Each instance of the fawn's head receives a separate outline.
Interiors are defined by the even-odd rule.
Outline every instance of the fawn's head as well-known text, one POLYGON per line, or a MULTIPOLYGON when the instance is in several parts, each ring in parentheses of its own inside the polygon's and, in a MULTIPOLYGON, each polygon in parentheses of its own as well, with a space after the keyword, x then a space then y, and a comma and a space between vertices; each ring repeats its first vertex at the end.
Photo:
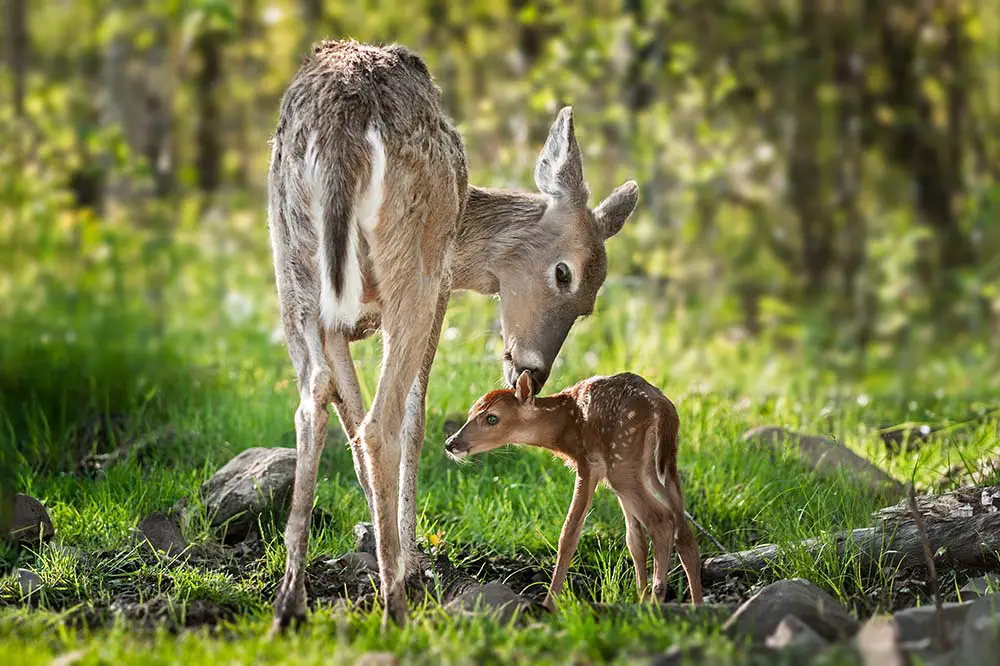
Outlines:
POLYGON ((514 390, 504 389, 493 391, 481 397, 470 410, 466 423, 446 441, 445 450, 450 457, 457 459, 495 449, 510 443, 533 444, 537 434, 537 420, 540 416, 539 411, 535 409, 529 373, 525 371, 516 379, 514 390))
POLYGON ((541 390, 549 376, 552 364, 576 319, 592 312, 598 291, 604 282, 607 273, 605 242, 619 231, 635 208, 638 198, 638 185, 632 180, 618 187, 593 210, 588 207, 589 189, 584 178, 581 155, 575 135, 571 107, 564 107, 558 114, 537 162, 534 176, 537 187, 547 197, 547 205, 538 222, 538 242, 525 242, 511 249, 498 274, 504 344, 504 376, 512 388, 522 372, 527 371, 531 378, 532 395, 541 390))

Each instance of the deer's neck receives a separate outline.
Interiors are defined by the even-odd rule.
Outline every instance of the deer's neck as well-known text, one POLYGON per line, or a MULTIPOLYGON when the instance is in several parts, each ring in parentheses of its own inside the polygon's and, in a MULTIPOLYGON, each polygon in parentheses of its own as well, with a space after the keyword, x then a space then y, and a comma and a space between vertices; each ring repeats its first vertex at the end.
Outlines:
POLYGON ((538 445, 560 455, 577 460, 584 456, 582 433, 583 418, 574 398, 569 394, 561 393, 549 397, 535 398, 535 404, 542 414, 541 423, 538 429, 538 445))
POLYGON ((547 241, 548 231, 538 223, 547 206, 546 197, 537 194, 470 186, 463 217, 460 221, 452 270, 452 288, 470 290, 485 294, 496 294, 499 290, 499 277, 512 252, 525 247, 534 247, 547 241))

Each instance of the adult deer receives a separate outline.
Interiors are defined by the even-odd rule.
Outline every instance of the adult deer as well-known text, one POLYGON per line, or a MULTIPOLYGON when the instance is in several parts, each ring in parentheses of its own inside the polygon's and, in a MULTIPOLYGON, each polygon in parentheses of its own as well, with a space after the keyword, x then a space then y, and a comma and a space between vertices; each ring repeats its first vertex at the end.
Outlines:
POLYGON ((295 416, 297 460, 292 506, 286 529, 287 568, 276 597, 273 633, 306 616, 305 561, 318 464, 327 433, 328 407, 332 402, 351 445, 355 470, 374 522, 384 621, 406 622, 405 574, 419 571, 415 538, 417 465, 424 438, 426 386, 451 290, 462 289, 500 296, 505 377, 510 385, 527 369, 535 393, 545 385, 552 363, 576 318, 590 312, 606 275, 605 241, 620 230, 637 203, 637 185, 627 181, 591 211, 570 107, 560 110, 536 165, 535 180, 541 195, 468 186, 463 141, 441 108, 440 91, 420 58, 401 46, 377 47, 350 41, 322 41, 305 60, 282 98, 269 172, 269 226, 281 315, 288 349, 296 371, 300 401, 295 416), (382 330, 384 356, 371 409, 366 413, 348 343, 382 330))

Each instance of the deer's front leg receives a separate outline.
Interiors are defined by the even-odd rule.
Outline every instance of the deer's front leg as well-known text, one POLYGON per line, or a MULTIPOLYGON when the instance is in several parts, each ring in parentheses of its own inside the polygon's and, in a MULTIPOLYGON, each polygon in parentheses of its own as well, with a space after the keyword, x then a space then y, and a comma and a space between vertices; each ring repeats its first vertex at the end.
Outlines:
POLYGON ((407 576, 419 576, 421 572, 421 554, 416 543, 416 505, 418 466, 425 435, 426 397, 427 384, 439 341, 443 321, 450 295, 450 288, 442 286, 438 299, 433 325, 428 339, 418 379, 407 399, 403 428, 403 455, 401 475, 399 527, 402 553, 406 559, 407 576))
POLYGON ((563 526, 559 541, 556 564, 551 583, 549 592, 542 604, 550 610, 555 610, 554 597, 558 595, 561 590, 567 574, 571 559, 578 545, 584 520, 589 509, 596 486, 592 472, 586 464, 581 461, 578 465, 578 472, 573 497, 566 520, 563 526))
POLYGON ((292 504, 285 532, 287 552, 286 570, 275 600, 275 613, 270 635, 281 632, 291 624, 303 621, 307 612, 305 582, 305 567, 311 517, 319 460, 325 444, 332 379, 324 352, 322 339, 317 322, 313 322, 302 331, 290 331, 288 337, 289 347, 297 370, 300 402, 295 414, 296 446, 296 466, 292 504))

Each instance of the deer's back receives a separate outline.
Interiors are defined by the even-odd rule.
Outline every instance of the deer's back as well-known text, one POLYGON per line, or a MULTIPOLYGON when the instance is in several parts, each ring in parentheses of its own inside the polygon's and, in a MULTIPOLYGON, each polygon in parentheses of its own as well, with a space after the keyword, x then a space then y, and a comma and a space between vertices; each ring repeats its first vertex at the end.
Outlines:
POLYGON ((450 130, 450 123, 442 112, 440 91, 420 57, 399 45, 383 47, 355 42, 355 40, 320 42, 303 62, 283 96, 276 135, 279 140, 289 133, 324 131, 342 133, 355 131, 359 140, 372 122, 376 125, 387 142, 395 138, 404 140, 417 132, 430 130, 436 133, 444 126, 450 130))

